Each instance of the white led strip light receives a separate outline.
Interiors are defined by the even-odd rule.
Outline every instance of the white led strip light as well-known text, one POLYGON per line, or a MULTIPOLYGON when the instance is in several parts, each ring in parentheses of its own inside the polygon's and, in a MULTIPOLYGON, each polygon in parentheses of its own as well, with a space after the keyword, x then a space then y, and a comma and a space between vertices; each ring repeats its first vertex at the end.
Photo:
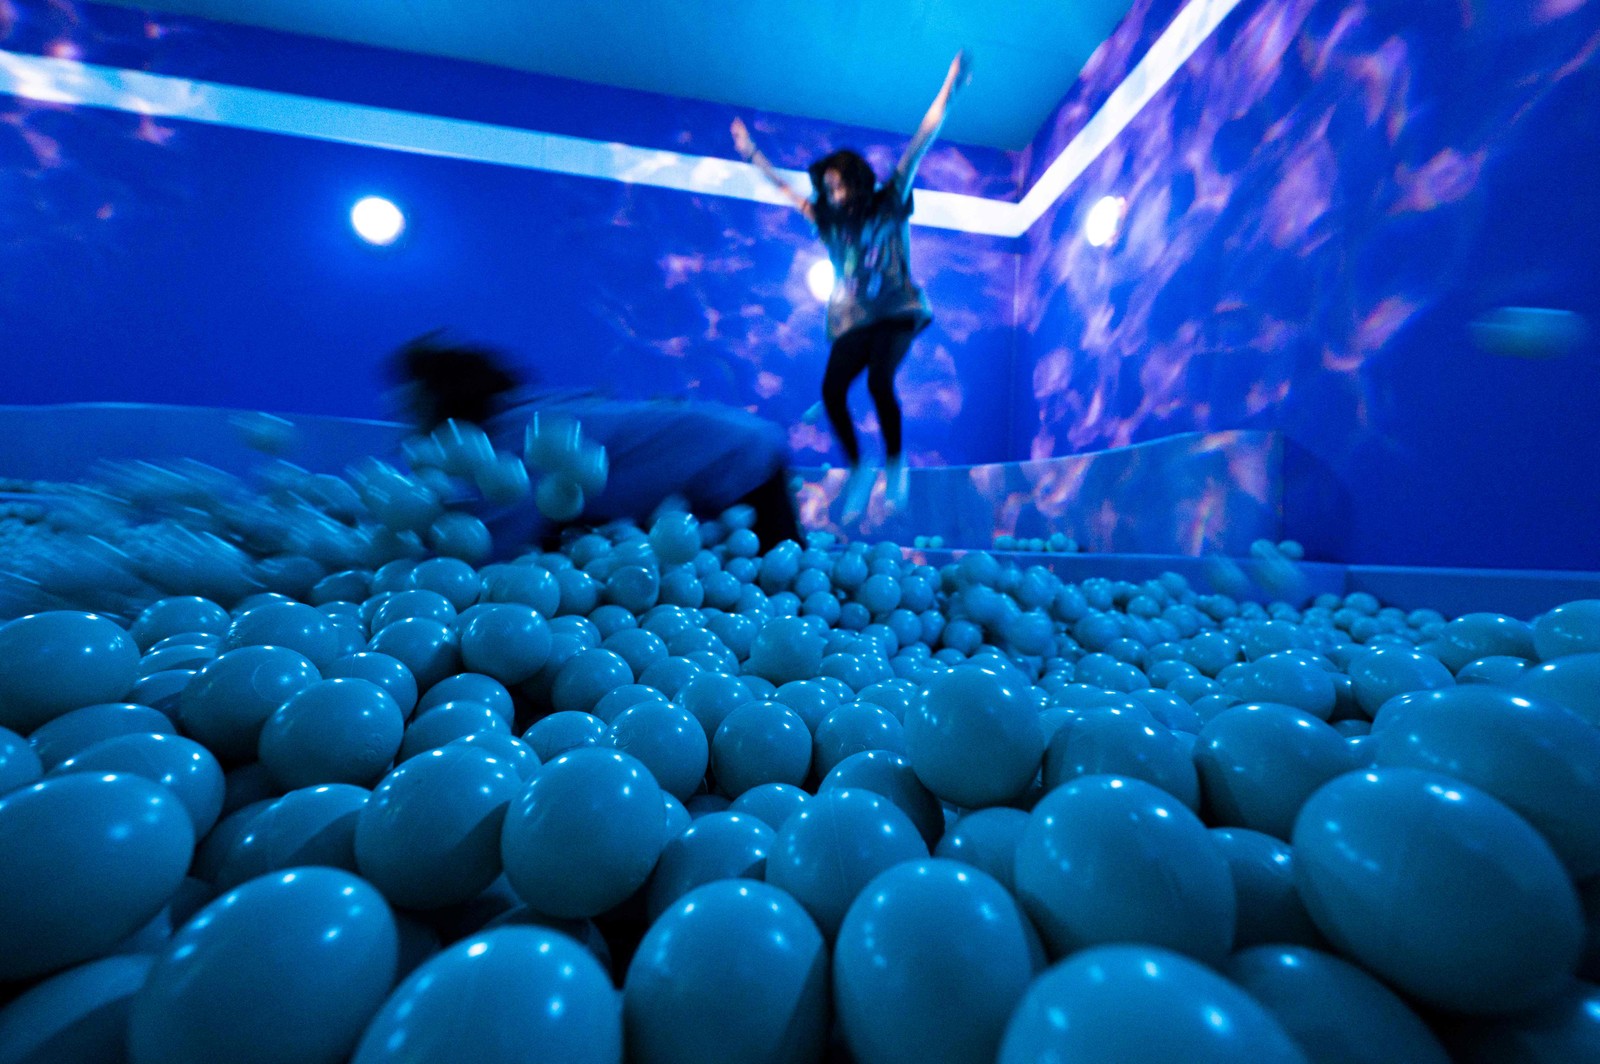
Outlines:
POLYGON ((1159 91, 1242 0, 1190 0, 1136 66, 1018 203, 1015 236, 1024 233, 1053 205, 1159 91))
MULTIPOLYGON (((237 86, 200 81, 0 50, 0 93, 42 102, 107 108, 137 114, 651 186, 766 203, 788 203, 751 165, 744 163, 237 86)), ((1133 71, 1018 203, 919 189, 915 224, 976 234, 1021 237, 1105 149, 1241 0, 1190 0, 1133 71)), ((811 193, 810 175, 799 171, 779 171, 804 194, 811 193)))

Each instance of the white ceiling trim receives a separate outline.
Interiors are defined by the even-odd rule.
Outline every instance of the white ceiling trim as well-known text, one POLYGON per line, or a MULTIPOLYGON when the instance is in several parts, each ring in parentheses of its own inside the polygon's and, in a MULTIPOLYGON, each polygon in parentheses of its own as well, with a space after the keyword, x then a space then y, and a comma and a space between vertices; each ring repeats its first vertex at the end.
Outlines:
MULTIPOLYGON (((775 204, 788 203, 750 164, 720 159, 197 80, 0 50, 0 92, 44 103, 106 108, 136 114, 486 163, 775 204)), ((982 235, 1018 237, 1026 233, 1081 175, 1242 0, 1191 0, 1107 101, 1018 202, 919 189, 914 224, 982 235)), ((812 192, 809 176, 801 171, 781 171, 803 195, 812 192)))

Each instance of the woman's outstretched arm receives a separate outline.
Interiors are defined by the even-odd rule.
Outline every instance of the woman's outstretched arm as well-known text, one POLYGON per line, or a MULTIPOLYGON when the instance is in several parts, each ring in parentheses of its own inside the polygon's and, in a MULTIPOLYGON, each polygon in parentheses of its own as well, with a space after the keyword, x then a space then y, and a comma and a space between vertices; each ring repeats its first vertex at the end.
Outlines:
POLYGON ((812 214, 811 203, 791 186, 778 172, 754 144, 742 119, 736 118, 731 125, 731 129, 737 149, 742 157, 757 167, 769 181, 783 193, 793 204, 810 218, 812 214))
POLYGON ((971 76, 971 61, 964 49, 952 61, 943 85, 926 114, 896 168, 893 180, 903 196, 909 194, 917 167, 943 125, 950 100, 956 92, 965 87, 971 76))

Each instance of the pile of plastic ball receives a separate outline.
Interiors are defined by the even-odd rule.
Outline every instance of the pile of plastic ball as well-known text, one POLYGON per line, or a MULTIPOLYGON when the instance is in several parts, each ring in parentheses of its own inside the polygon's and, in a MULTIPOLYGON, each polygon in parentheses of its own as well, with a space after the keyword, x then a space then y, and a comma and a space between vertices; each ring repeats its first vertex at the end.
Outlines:
POLYGON ((1071 582, 976 551, 935 569, 890 544, 786 543, 761 554, 745 512, 702 523, 683 511, 572 536, 561 549, 485 565, 483 527, 451 500, 539 495, 559 513, 604 475, 604 461, 567 427, 531 442, 518 471, 459 428, 408 445, 409 472, 372 460, 341 478, 270 465, 255 485, 199 467, 142 468, 5 520, 1 542, 19 586, 49 606, 0 626, 0 1061, 265 1062, 978 1062, 1581 1061, 1599 1044, 1600 908, 1600 601, 1576 601, 1533 620, 1391 609, 1362 593, 1266 606, 1193 590, 1182 577, 1071 582))
POLYGON ((994 544, 996 550, 1010 552, 1035 553, 1076 553, 1080 548, 1075 540, 1063 532, 1056 532, 1046 537, 1019 537, 1008 534, 1000 534, 995 537, 994 544))
POLYGON ((367 456, 338 474, 310 472, 280 457, 296 446, 297 431, 290 421, 251 412, 232 419, 243 442, 270 458, 242 477, 194 460, 104 462, 86 484, 12 481, 0 485, 19 500, 0 505, 0 617, 50 607, 72 607, 126 616, 163 594, 194 594, 228 603, 265 590, 301 599, 327 574, 354 568, 375 569, 390 561, 444 556, 479 564, 493 553, 492 537, 483 516, 529 503, 555 525, 574 521, 608 482, 609 460, 605 449, 587 438, 578 420, 558 414, 530 419, 521 454, 499 451, 479 426, 454 420, 404 442, 402 465, 367 456))

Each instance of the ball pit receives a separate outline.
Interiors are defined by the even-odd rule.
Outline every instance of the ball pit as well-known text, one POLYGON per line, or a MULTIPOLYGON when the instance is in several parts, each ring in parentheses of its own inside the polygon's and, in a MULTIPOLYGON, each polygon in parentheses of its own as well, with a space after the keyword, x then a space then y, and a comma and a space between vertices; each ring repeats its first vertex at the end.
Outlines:
POLYGON ((1501 688, 1477 686, 1403 695, 1386 702, 1372 728, 1374 766, 1403 766, 1439 772, 1479 788, 1509 806, 1540 833, 1566 865, 1575 882, 1581 882, 1600 874, 1600 732, 1555 702, 1501 688))
POLYGON ((1017 845, 1029 821, 1029 814, 1023 810, 1001 807, 995 807, 962 814, 939 840, 934 856, 953 859, 971 865, 988 874, 1015 895, 1014 871, 1017 845))
POLYGON ((1210 818, 1216 825, 1243 827, 1286 839, 1292 834, 1301 805, 1323 784, 1358 767, 1354 755, 1339 733, 1313 715, 1279 704, 1248 704, 1225 709, 1203 727, 1196 740, 1193 756, 1205 793, 1210 818))
POLYGON ((248 646, 275 646, 297 651, 319 668, 337 658, 339 646, 333 626, 325 614, 312 607, 294 601, 272 601, 243 612, 232 622, 223 639, 222 648, 223 652, 248 646))
POLYGON ((711 746, 712 770, 723 793, 734 799, 755 787, 767 784, 802 785, 811 767, 813 738, 799 715, 789 708, 775 702, 755 701, 746 703, 727 715, 716 728, 711 746))
POLYGON ((1282 943, 1322 946, 1325 941, 1308 914, 1296 886, 1293 848, 1285 841, 1263 833, 1241 828, 1212 828, 1208 833, 1227 863, 1235 896, 1236 926, 1233 944, 1235 950, 1268 943, 1282 943))
POLYGON ((465 737, 482 733, 509 733, 509 726, 495 710, 481 702, 471 701, 449 701, 433 707, 418 715, 404 731, 397 757, 401 762, 465 737))
POLYGON ((1050 739, 1044 759, 1043 783, 1050 790, 1072 779, 1086 775, 1111 774, 1144 780, 1173 795, 1194 813, 1200 810, 1200 782, 1191 748, 1173 731, 1157 723, 1150 715, 1124 707, 1086 707, 1062 722, 1050 739))
POLYGON ((930 679, 917 703, 907 712, 904 727, 907 756, 920 780, 940 799, 963 807, 976 808, 1003 803, 1015 797, 1037 776, 1045 745, 1036 710, 1023 695, 1024 678, 1019 672, 966 665, 930 679))
MULTIPOLYGON (((1575 601, 1535 618, 1400 610, 1359 592, 1304 601, 1297 544, 1261 541, 1248 564, 1276 603, 1198 592, 1182 577, 1071 582, 978 550, 929 566, 897 549, 812 537, 761 552, 747 511, 709 521, 677 509, 568 536, 562 547, 488 562, 487 531, 460 496, 576 516, 605 486, 610 464, 575 424, 556 419, 508 456, 463 424, 405 446, 409 467, 364 461, 339 478, 273 462, 251 484, 198 466, 126 468, 46 521, 0 515, 30 558, 38 607, 0 626, 0 1061, 59 1049, 73 1059, 214 1060, 248 1042, 254 1060, 520 1059, 534 1045, 572 1061, 1076 1061, 1579 1059, 1594 1046, 1600 936, 1600 602, 1575 601)), ((1248 577, 1226 558, 1212 560, 1221 583, 1248 577)))
POLYGON ((662 790, 682 802, 692 797, 704 781, 709 761, 709 744, 703 728, 687 710, 657 699, 645 699, 621 711, 611 719, 606 740, 616 749, 637 759, 648 768, 662 790))
POLYGON ((749 814, 776 831, 782 828, 790 817, 801 810, 809 801, 812 796, 804 789, 779 783, 760 785, 745 792, 729 804, 729 812, 749 814))

